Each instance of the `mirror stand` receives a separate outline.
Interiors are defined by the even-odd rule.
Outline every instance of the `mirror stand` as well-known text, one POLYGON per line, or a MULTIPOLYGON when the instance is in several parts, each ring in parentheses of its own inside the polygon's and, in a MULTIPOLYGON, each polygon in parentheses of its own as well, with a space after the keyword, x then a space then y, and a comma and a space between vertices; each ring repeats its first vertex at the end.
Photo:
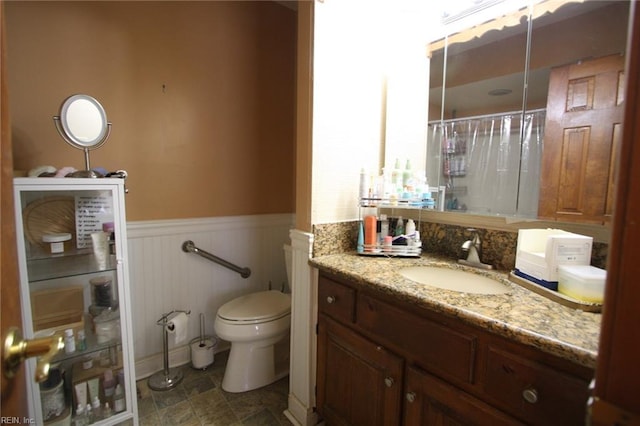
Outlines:
POLYGON ((59 115, 53 117, 56 129, 62 138, 70 145, 84 151, 85 163, 85 170, 81 170, 68 174, 67 177, 88 178, 99 178, 104 177, 102 173, 90 169, 89 153, 90 149, 96 149, 103 145, 109 137, 111 132, 111 123, 107 121, 106 114, 101 104, 93 97, 83 94, 77 94, 69 97, 63 103, 59 115))
POLYGON ((111 132, 111 123, 107 122, 107 130, 103 138, 97 143, 91 147, 86 146, 82 147, 78 146, 76 142, 70 139, 65 132, 60 121, 60 116, 54 116, 53 118, 58 132, 63 139, 72 146, 76 148, 84 150, 85 164, 85 170, 78 170, 67 175, 68 177, 83 178, 100 178, 105 176, 95 170, 91 170, 90 166, 89 153, 90 149, 96 149, 106 142, 111 132))

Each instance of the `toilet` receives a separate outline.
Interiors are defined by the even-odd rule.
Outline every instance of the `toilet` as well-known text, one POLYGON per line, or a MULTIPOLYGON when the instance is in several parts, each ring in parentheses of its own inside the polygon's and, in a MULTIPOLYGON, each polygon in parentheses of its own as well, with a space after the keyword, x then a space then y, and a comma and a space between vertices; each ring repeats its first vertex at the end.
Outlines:
MULTIPOLYGON (((291 323, 291 298, 289 294, 276 290, 268 290, 241 296, 226 303, 220 307, 215 318, 214 327, 217 337, 232 343, 222 383, 222 390, 237 393, 256 389, 272 383, 286 376, 289 372, 289 335, 291 323)), ((285 245, 285 259, 287 263, 287 274, 290 282, 290 248, 285 245)))

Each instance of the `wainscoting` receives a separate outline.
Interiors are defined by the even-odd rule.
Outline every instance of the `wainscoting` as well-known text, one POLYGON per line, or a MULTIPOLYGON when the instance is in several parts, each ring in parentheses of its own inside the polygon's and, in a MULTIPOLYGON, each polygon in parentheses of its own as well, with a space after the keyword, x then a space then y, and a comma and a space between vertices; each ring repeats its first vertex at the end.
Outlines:
MULTIPOLYGON (((169 362, 172 367, 190 362, 189 341, 200 334, 199 313, 205 313, 205 331, 207 335, 215 335, 213 326, 216 313, 221 305, 238 296, 252 292, 268 289, 270 281, 273 288, 278 289, 287 281, 283 246, 289 243, 289 231, 294 225, 294 214, 278 214, 180 220, 133 222, 127 223, 133 339, 135 355, 137 380, 146 377, 163 368, 162 327, 156 324, 163 314, 175 310, 190 310, 191 314, 188 328, 188 340, 177 347, 169 338, 169 362), (244 280, 239 274, 194 254, 183 252, 182 245, 185 240, 191 240, 200 248, 239 266, 251 268, 251 276, 244 280)), ((225 342, 219 342, 219 351, 228 348, 225 342)))

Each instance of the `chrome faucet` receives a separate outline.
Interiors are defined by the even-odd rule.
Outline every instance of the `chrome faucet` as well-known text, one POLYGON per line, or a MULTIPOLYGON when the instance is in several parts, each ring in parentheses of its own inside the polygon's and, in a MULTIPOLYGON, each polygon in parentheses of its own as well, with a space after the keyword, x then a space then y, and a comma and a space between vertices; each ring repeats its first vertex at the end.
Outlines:
POLYGON ((475 229, 470 228, 466 231, 472 232, 473 236, 470 240, 466 240, 462 245, 462 250, 467 253, 467 259, 459 259, 459 263, 470 266, 486 269, 493 269, 493 266, 488 264, 482 263, 481 258, 482 249, 481 248, 482 243, 478 231, 475 229))

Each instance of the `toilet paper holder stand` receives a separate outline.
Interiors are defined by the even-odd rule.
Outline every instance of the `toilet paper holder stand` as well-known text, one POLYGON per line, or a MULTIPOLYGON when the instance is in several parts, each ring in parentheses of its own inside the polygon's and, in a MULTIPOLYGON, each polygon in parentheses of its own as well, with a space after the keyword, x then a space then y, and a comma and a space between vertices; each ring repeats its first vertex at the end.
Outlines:
POLYGON ((149 377, 148 382, 149 388, 156 391, 162 391, 171 389, 178 385, 184 377, 182 371, 177 369, 169 368, 168 351, 168 335, 167 326, 172 317, 180 313, 184 313, 189 316, 191 312, 190 310, 174 310, 165 314, 155 323, 162 326, 163 334, 163 370, 155 373, 149 377))

